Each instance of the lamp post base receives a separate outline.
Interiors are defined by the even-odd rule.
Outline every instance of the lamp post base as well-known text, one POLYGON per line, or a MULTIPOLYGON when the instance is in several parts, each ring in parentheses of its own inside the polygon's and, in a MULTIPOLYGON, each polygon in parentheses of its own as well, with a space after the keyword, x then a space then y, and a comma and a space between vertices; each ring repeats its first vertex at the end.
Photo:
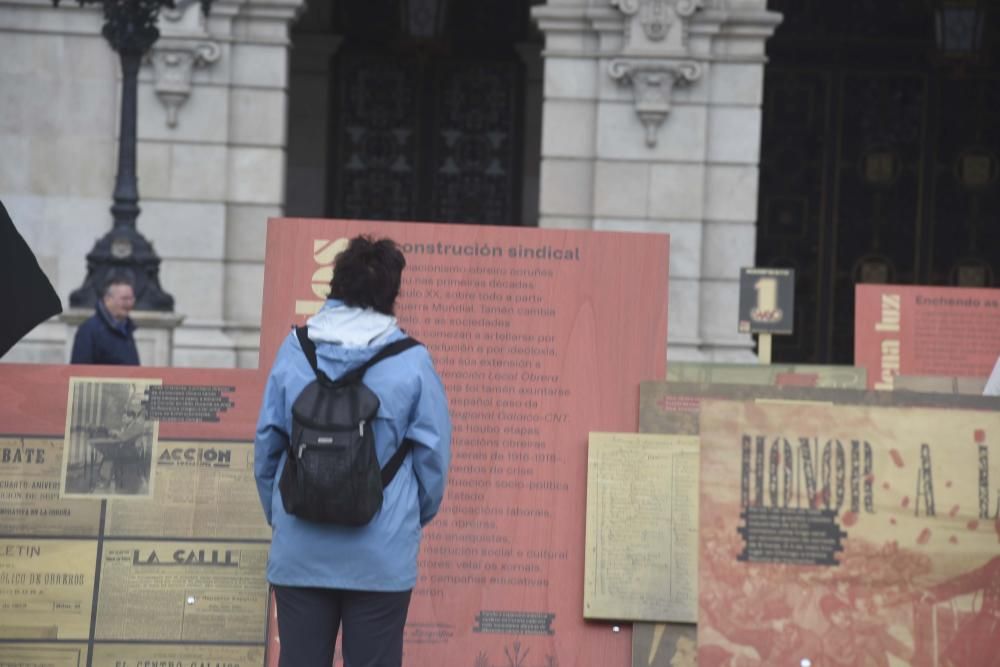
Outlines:
POLYGON ((70 307, 75 308, 93 308, 110 278, 124 277, 132 283, 135 294, 137 310, 172 311, 174 306, 174 298, 162 289, 159 282, 159 271, 160 259, 155 253, 151 244, 133 226, 117 225, 101 238, 87 256, 87 275, 83 285, 70 294, 70 307))

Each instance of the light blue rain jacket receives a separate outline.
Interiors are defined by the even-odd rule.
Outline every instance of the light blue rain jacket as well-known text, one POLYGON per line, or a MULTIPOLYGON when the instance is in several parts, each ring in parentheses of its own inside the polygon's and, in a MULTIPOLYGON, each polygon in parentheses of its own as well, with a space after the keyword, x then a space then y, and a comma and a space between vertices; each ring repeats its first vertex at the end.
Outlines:
MULTIPOLYGON (((421 529, 436 515, 444 494, 450 455, 451 426, 444 389, 425 347, 417 346, 380 362, 367 371, 364 382, 382 402, 373 425, 378 458, 383 467, 405 436, 417 442, 385 492, 383 506, 370 523, 362 527, 342 527, 301 520, 284 512, 278 484, 285 460, 291 425, 291 406, 303 388, 315 377, 293 331, 281 345, 267 383, 255 437, 255 476, 264 513, 273 531, 267 571, 268 582, 279 585, 377 591, 404 591, 415 586, 421 529)), ((316 343, 319 367, 333 379, 365 362, 383 346, 405 336, 393 322, 373 344, 365 347, 347 347, 331 342, 316 343)), ((338 301, 329 300, 319 315, 310 322, 310 339, 322 341, 313 323, 330 312, 354 311, 362 315, 371 312, 348 308, 338 301)))

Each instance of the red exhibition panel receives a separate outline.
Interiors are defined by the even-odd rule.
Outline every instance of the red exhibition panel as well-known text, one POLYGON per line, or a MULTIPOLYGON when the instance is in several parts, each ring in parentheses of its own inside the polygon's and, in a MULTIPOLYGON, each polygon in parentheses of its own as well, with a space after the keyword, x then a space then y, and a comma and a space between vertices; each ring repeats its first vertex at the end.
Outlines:
POLYGON ((274 219, 269 222, 260 359, 263 372, 291 327, 322 306, 336 255, 349 238, 361 233, 391 237, 401 245, 408 262, 397 312, 401 325, 427 346, 446 385, 454 422, 453 459, 448 491, 440 515, 424 534, 418 583, 408 619, 405 649, 407 665, 521 665, 525 667, 630 664, 630 631, 614 632, 609 624, 582 621, 587 441, 589 431, 636 431, 639 381, 665 377, 669 241, 666 235, 567 231, 451 225, 320 220, 274 219))
POLYGON ((174 404, 182 404, 187 412, 164 416, 159 425, 159 439, 164 440, 224 440, 252 442, 266 376, 255 370, 167 368, 73 365, 0 364, 0 433, 33 436, 64 437, 66 426, 68 392, 71 378, 98 378, 102 381, 121 380, 154 380, 167 387, 174 404))
POLYGON ((855 364, 867 368, 869 388, 892 390, 895 375, 988 377, 1000 353, 1000 289, 887 285, 857 285, 856 290, 855 321, 855 364))

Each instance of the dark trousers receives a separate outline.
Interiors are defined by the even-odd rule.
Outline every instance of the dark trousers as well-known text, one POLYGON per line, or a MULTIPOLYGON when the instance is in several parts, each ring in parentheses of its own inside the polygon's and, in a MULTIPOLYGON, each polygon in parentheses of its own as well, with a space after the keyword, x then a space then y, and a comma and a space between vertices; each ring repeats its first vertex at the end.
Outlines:
POLYGON ((280 642, 280 667, 330 667, 333 662, 335 645, 339 627, 343 626, 342 648, 346 667, 402 667, 403 633, 412 591, 394 592, 372 592, 332 589, 274 586, 280 642))

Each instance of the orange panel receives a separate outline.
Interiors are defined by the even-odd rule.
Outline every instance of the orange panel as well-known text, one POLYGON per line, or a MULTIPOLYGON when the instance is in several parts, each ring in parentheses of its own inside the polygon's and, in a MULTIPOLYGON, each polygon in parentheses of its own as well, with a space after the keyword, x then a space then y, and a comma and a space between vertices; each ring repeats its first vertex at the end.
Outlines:
POLYGON ((585 623, 582 617, 587 441, 589 431, 634 432, 637 427, 639 381, 665 378, 669 241, 665 235, 591 232, 428 224, 272 219, 268 231, 261 357, 263 367, 269 366, 284 336, 322 303, 338 241, 362 233, 391 237, 402 246, 408 262, 397 312, 402 326, 426 344, 446 385, 455 425, 451 477, 441 514, 424 534, 419 581, 407 621, 406 663, 417 665, 630 665, 630 631, 614 632, 607 623, 585 623))
POLYGON ((868 370, 868 388, 892 390, 894 375, 988 377, 1000 353, 1000 289, 886 285, 857 285, 856 290, 855 317, 855 364, 868 370))

